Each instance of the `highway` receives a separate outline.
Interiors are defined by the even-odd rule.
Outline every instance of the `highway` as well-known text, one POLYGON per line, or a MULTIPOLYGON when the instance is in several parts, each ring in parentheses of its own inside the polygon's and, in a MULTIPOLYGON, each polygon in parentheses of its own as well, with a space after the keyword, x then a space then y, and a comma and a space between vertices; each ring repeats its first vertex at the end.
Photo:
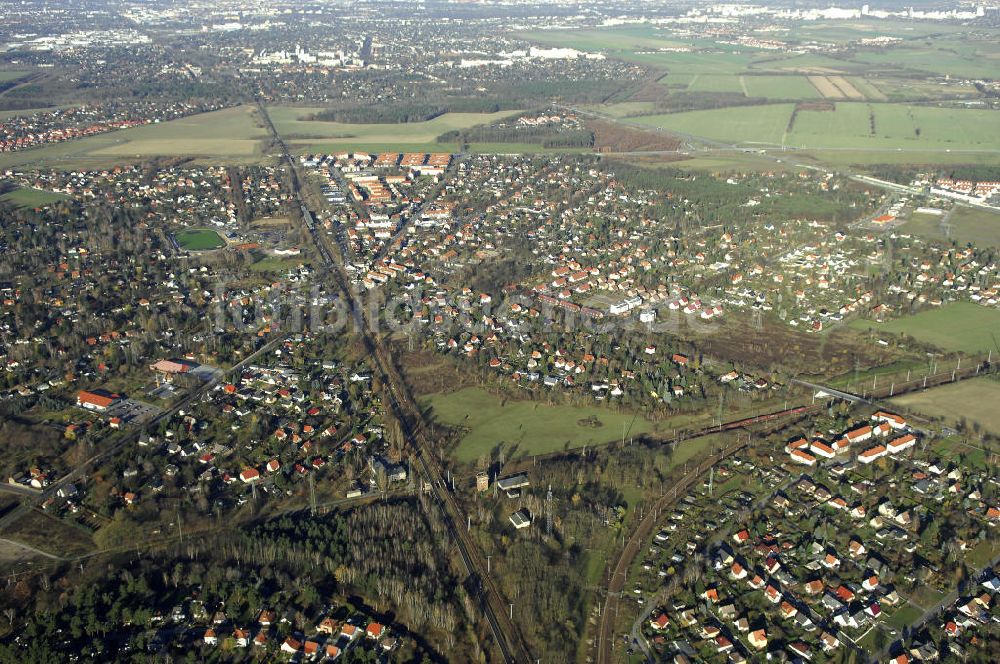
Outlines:
POLYGON ((336 245, 318 229, 303 197, 301 184, 295 161, 267 115, 266 108, 260 103, 260 112, 276 143, 281 149, 283 160, 289 164, 294 192, 302 211, 302 219, 327 269, 322 275, 340 292, 349 308, 361 337, 385 388, 385 395, 405 437, 412 444, 413 462, 419 478, 424 482, 440 511, 441 518, 457 547, 468 576, 467 587, 483 611, 494 639, 505 662, 534 662, 523 636, 508 614, 508 603, 491 576, 485 573, 486 565, 478 546, 464 527, 465 518, 452 493, 446 486, 442 469, 431 453, 428 428, 420 410, 401 377, 376 328, 368 318, 357 294, 352 287, 339 249, 347 243, 338 236, 336 245))

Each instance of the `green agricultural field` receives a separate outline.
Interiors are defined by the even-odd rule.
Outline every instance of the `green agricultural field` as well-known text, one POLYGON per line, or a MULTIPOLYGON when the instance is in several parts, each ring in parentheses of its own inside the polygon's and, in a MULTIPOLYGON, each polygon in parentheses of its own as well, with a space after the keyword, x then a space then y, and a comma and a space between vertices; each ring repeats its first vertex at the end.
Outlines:
POLYGON ((293 152, 299 154, 332 154, 347 151, 375 154, 386 152, 439 153, 457 153, 460 149, 459 143, 440 143, 432 141, 419 143, 411 142, 392 142, 388 143, 319 141, 313 142, 290 142, 289 149, 293 152))
POLYGON ((621 102, 612 104, 584 106, 587 109, 602 114, 616 118, 622 118, 655 112, 656 106, 654 102, 621 102))
MULTIPOLYGON (((1000 435, 1000 409, 996 408, 1000 401, 1000 382, 989 378, 975 378, 893 398, 890 403, 927 417, 940 418, 954 427, 962 418, 970 424, 976 423, 986 430, 1000 435)), ((973 448, 969 448, 968 452, 977 452, 973 448)))
POLYGON ((518 33, 517 36, 525 40, 552 47, 566 47, 586 51, 652 50, 661 48, 683 46, 684 43, 670 38, 668 33, 652 26, 627 26, 585 30, 540 30, 518 33))
POLYGON ((647 65, 667 70, 670 74, 736 74, 745 71, 752 60, 751 55, 740 53, 711 53, 694 51, 688 52, 641 53, 625 53, 618 56, 622 59, 640 64, 647 65))
POLYGON ((796 35, 804 39, 813 39, 843 43, 882 35, 912 40, 922 36, 947 34, 961 32, 964 28, 939 22, 917 22, 898 19, 854 19, 849 21, 821 21, 801 23, 795 26, 796 35))
POLYGON ((979 92, 973 85, 969 85, 959 81, 929 80, 883 77, 869 81, 885 98, 893 102, 903 102, 911 100, 917 100, 936 99, 949 97, 978 96, 979 92))
POLYGON ((551 406, 536 402, 501 399, 478 388, 466 388, 455 392, 430 396, 424 403, 431 408, 432 419, 447 425, 464 428, 466 432, 455 452, 456 459, 465 462, 473 461, 501 444, 509 457, 544 453, 620 440, 624 429, 628 435, 633 436, 654 431, 654 424, 640 417, 618 413, 610 409, 598 407, 551 406), (600 422, 600 426, 594 426, 592 421, 600 422))
POLYGON ((536 143, 469 143, 469 151, 473 153, 498 154, 534 154, 538 153, 551 154, 575 154, 592 152, 591 148, 584 147, 564 148, 548 148, 536 143))
POLYGON ((870 149, 837 149, 807 149, 794 151, 795 156, 803 161, 811 160, 828 165, 848 165, 862 168, 873 165, 886 164, 968 165, 975 164, 995 166, 999 155, 994 151, 988 151, 941 149, 926 150, 922 149, 905 150, 888 148, 870 149))
POLYGON ((931 46, 902 46, 874 52, 861 52, 855 55, 854 61, 867 65, 871 68, 892 71, 904 70, 939 75, 948 75, 959 78, 988 78, 994 75, 998 64, 989 57, 984 57, 976 52, 959 53, 950 48, 943 48, 944 43, 931 46))
POLYGON ((253 106, 240 106, 159 123, 126 129, 26 150, 0 155, 0 167, 12 167, 25 165, 66 167, 93 166, 121 163, 123 158, 138 159, 155 156, 177 156, 205 158, 211 161, 239 162, 243 163, 260 161, 261 140, 268 133, 255 121, 253 106))
POLYGON ((869 100, 874 101, 887 101, 888 98, 886 94, 865 78, 855 76, 847 78, 848 83, 849 83, 869 100))
POLYGON ((852 321, 851 326, 861 330, 872 329, 878 332, 908 335, 920 341, 937 346, 945 351, 984 354, 992 350, 997 353, 993 336, 1000 330, 1000 310, 968 302, 956 302, 938 308, 928 309, 916 314, 881 323, 867 320, 852 321))
POLYGON ((995 159, 1000 148, 1000 113, 985 110, 929 107, 898 104, 871 104, 860 102, 837 102, 833 111, 799 110, 791 132, 785 133, 793 106, 789 104, 773 104, 749 107, 737 107, 648 116, 637 119, 641 123, 716 140, 749 145, 763 143, 812 150, 867 150, 930 151, 971 150, 992 152, 995 159), (872 133, 872 115, 876 132, 872 133))
POLYGON ((660 127, 682 133, 735 143, 766 143, 780 145, 791 114, 794 108, 794 104, 772 104, 750 107, 738 107, 646 116, 634 119, 636 122, 654 127, 660 127))
POLYGON ((510 110, 493 113, 447 113, 425 122, 382 124, 354 124, 304 119, 325 109, 314 107, 273 106, 268 108, 268 113, 280 135, 287 140, 298 145, 306 144, 339 145, 341 149, 362 145, 424 144, 433 144, 438 136, 449 131, 487 124, 515 115, 520 111, 510 110))
POLYGON ((27 71, 0 71, 0 83, 15 81, 24 77, 31 73, 27 71))
POLYGON ((752 97, 762 97, 773 99, 795 100, 821 98, 820 94, 806 77, 797 75, 747 75, 742 77, 743 82, 746 87, 748 95, 752 97))
POLYGON ((37 208, 69 198, 68 196, 59 193, 31 188, 19 188, 0 196, 0 201, 11 203, 19 207, 28 208, 37 208))
POLYGON ((179 246, 190 251, 194 251, 216 249, 225 246, 225 242, 216 231, 209 229, 188 229, 175 234, 175 238, 179 246))
POLYGON ((683 89, 687 89, 693 81, 698 75, 679 72, 674 73, 670 73, 658 79, 658 83, 669 88, 683 89))
POLYGON ((839 74, 862 70, 862 66, 844 60, 836 59, 817 54, 789 55, 777 55, 768 53, 754 60, 749 69, 753 71, 766 72, 819 74, 839 74))
POLYGON ((692 77, 687 89, 693 92, 720 92, 743 93, 744 89, 739 76, 731 75, 697 74, 692 77))

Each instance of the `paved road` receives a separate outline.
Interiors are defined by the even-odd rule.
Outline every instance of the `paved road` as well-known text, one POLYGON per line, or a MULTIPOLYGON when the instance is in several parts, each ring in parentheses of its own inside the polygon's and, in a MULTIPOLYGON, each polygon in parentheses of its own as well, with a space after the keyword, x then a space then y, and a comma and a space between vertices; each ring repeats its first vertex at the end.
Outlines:
MULTIPOLYGON (((946 607, 956 602, 960 595, 957 587, 934 605, 924 610, 920 618, 909 625, 910 632, 918 630, 926 623, 936 616, 946 607)), ((896 640, 886 644, 880 651, 872 655, 870 661, 874 663, 885 661, 895 646, 901 644, 901 640, 896 640)), ((973 583, 978 584, 984 573, 1000 563, 1000 555, 997 555, 991 562, 976 574, 971 576, 973 583)))
POLYGON ((171 407, 163 411, 144 425, 135 427, 122 432, 116 439, 108 438, 103 442, 102 449, 62 477, 49 485, 42 491, 36 492, 22 500, 21 504, 0 518, 0 532, 2 532, 33 509, 55 495, 59 489, 81 478, 92 467, 128 445, 136 443, 144 432, 153 430, 159 423, 169 418, 212 390, 224 376, 238 371, 284 341, 284 337, 279 337, 267 343, 246 358, 229 369, 218 374, 199 387, 191 391, 171 407))
MULTIPOLYGON (((485 558, 464 526, 465 517, 451 491, 444 488, 442 469, 431 452, 427 425, 419 408, 410 394, 382 340, 350 282, 339 247, 346 245, 339 235, 336 244, 317 229, 302 193, 300 179, 295 162, 270 120, 262 103, 260 111, 275 141, 281 148, 284 160, 290 165, 293 188, 303 213, 303 219, 319 253, 329 269, 323 276, 345 299, 367 351, 373 360, 373 368, 381 377, 388 403, 405 436, 411 443, 418 477, 426 481, 444 524, 456 545, 468 574, 468 582, 483 611, 498 648, 506 662, 528 662, 533 661, 524 638, 508 613, 508 602, 486 570, 485 558)), ((338 225, 338 233, 344 230, 338 225)))
POLYGON ((846 392, 833 388, 793 378, 789 381, 807 387, 815 391, 817 396, 821 396, 820 392, 825 395, 832 396, 854 403, 873 403, 866 399, 857 395, 846 392))
MULTIPOLYGON (((844 167, 821 166, 795 161, 796 152, 812 150, 826 152, 844 151, 848 152, 899 153, 913 152, 987 154, 1000 156, 1000 150, 954 150, 946 148, 887 148, 789 147, 782 145, 749 142, 731 143, 668 129, 605 114, 589 109, 555 104, 560 107, 580 115, 594 117, 642 131, 673 135, 687 142, 683 149, 663 151, 612 153, 617 156, 667 155, 690 156, 694 154, 709 154, 717 152, 744 152, 779 163, 786 163, 791 166, 829 173, 836 173, 862 183, 894 192, 923 197, 930 195, 921 189, 880 179, 850 171, 844 167)), ((957 206, 975 207, 1000 212, 1000 208, 983 203, 964 201, 946 196, 957 206)))

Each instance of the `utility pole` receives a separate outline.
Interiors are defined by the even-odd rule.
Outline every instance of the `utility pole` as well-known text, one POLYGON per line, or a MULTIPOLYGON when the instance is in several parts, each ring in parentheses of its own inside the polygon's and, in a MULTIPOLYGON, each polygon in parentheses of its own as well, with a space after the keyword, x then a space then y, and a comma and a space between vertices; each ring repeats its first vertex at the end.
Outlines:
POLYGON ((552 534, 552 504, 553 498, 551 484, 549 484, 546 500, 546 537, 549 538, 552 534))
POLYGON ((315 489, 315 481, 314 476, 311 472, 308 476, 310 495, 310 504, 311 516, 315 517, 316 513, 317 505, 315 489))

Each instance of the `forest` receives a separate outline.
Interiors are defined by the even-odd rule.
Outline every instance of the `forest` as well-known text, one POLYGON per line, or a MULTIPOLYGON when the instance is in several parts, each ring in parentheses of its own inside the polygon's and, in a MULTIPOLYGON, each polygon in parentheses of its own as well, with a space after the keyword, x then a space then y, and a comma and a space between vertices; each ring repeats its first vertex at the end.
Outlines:
POLYGON ((287 515, 240 530, 223 527, 213 534, 175 542, 162 551, 137 552, 121 560, 93 561, 9 583, 2 602, 8 630, 19 632, 24 640, 6 640, 0 647, 0 662, 52 661, 71 648, 86 658, 104 661, 133 661, 144 652, 154 653, 169 644, 186 647, 188 661, 237 661, 244 658, 242 651, 201 651, 190 642, 204 632, 210 616, 222 610, 226 626, 254 629, 260 611, 267 608, 286 618, 276 626, 277 642, 289 634, 312 634, 318 620, 334 611, 343 619, 359 613, 387 624, 413 646, 399 661, 440 661, 443 651, 463 652, 473 640, 465 637, 464 592, 436 548, 443 534, 435 532, 423 515, 422 498, 377 504, 313 518, 306 512, 287 515), (176 612, 180 606, 188 618, 168 627, 165 617, 176 612))

